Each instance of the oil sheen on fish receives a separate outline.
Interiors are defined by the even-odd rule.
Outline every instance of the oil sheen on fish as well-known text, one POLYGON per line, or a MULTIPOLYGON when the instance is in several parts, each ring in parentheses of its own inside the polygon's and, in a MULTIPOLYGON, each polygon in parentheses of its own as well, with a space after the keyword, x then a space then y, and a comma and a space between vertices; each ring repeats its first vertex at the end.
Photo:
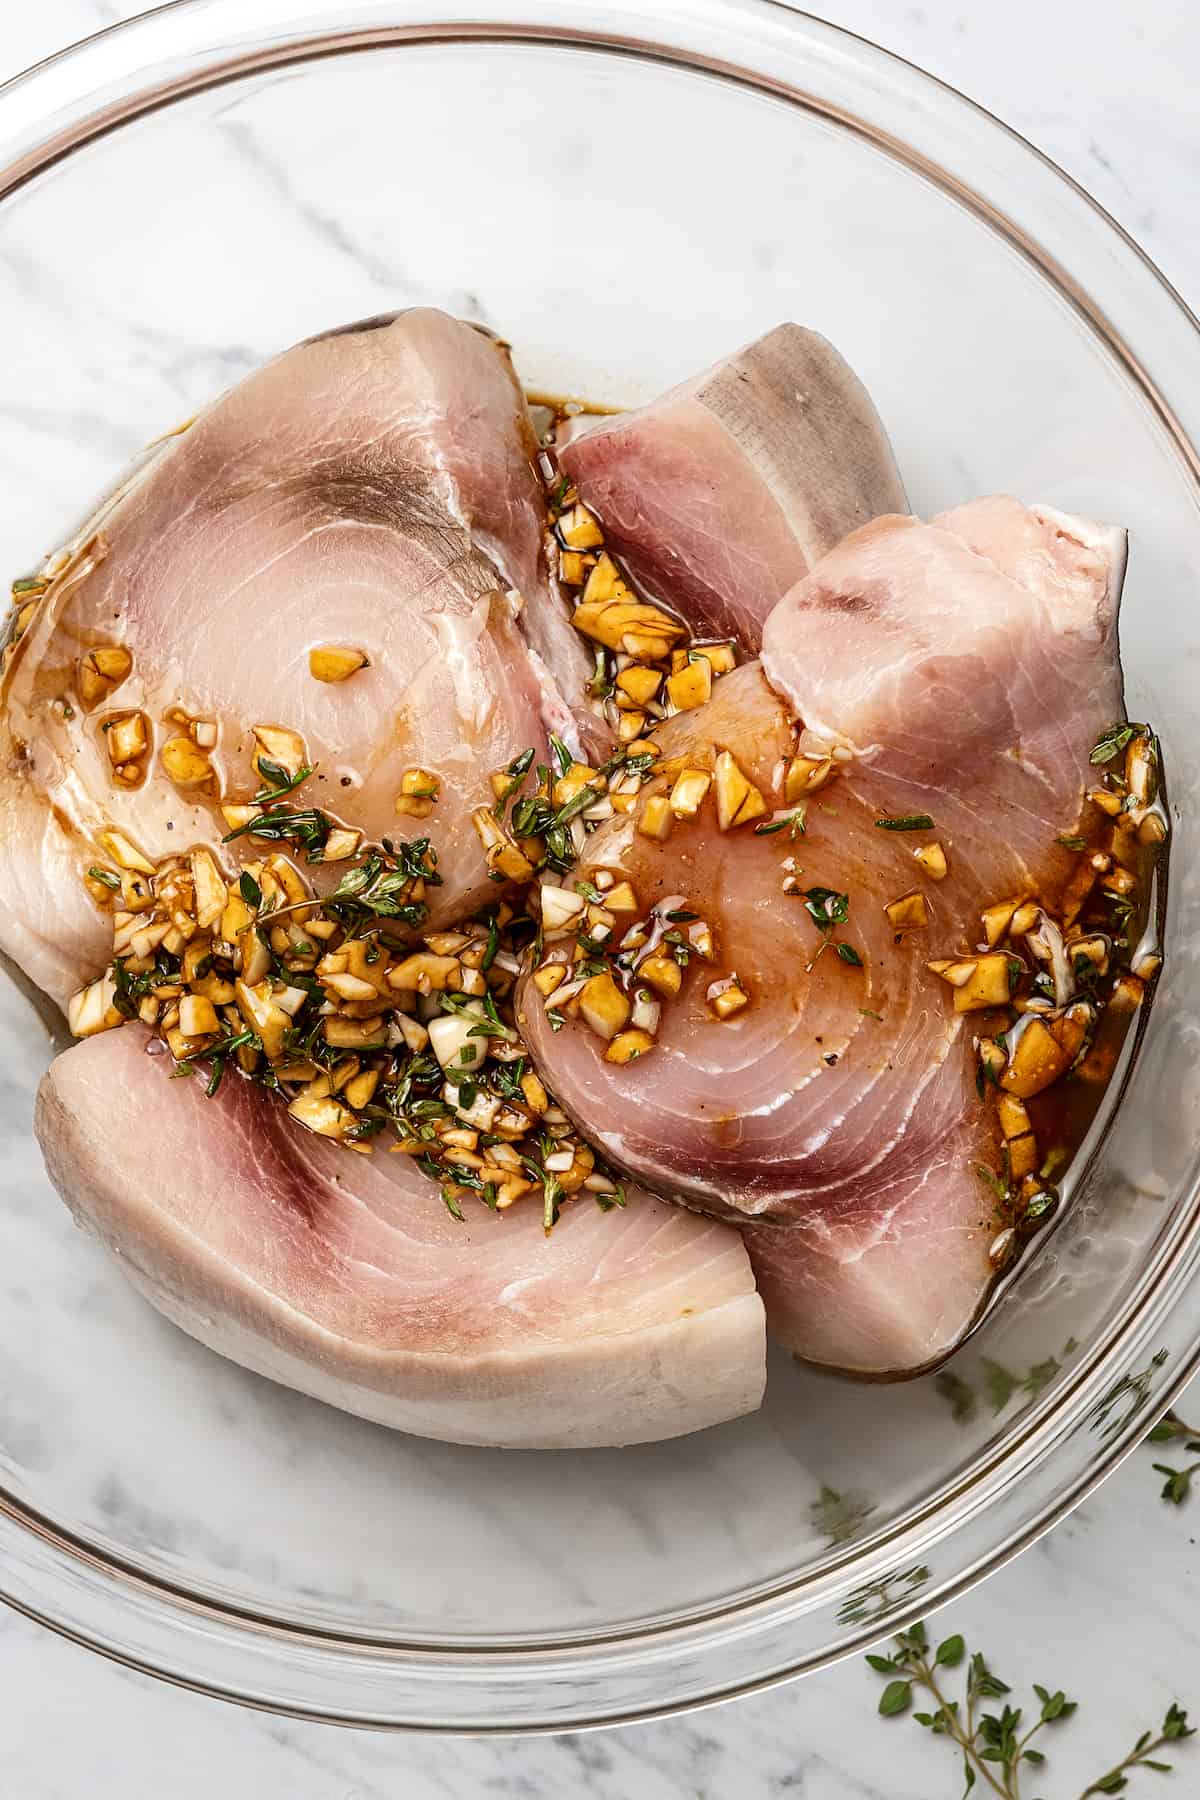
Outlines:
MULTIPOLYGON (((526 406, 504 348, 474 329, 435 311, 417 309, 374 327, 337 332, 295 347, 247 378, 160 450, 101 517, 15 651, 0 697, 0 870, 12 904, 0 924, 0 945, 59 1002, 106 961, 109 922, 89 904, 80 882, 89 865, 109 860, 101 835, 115 826, 152 862, 228 830, 218 802, 247 801, 259 787, 257 725, 294 733, 314 773, 288 804, 319 810, 370 840, 430 837, 443 883, 429 892, 433 923, 462 916, 491 891, 470 811, 491 798, 487 775, 532 744, 544 755, 549 730, 577 740, 605 732, 582 703, 589 661, 561 606, 547 567, 545 509, 526 406), (428 819, 398 816, 394 802, 411 768, 435 774, 439 799, 428 819), (79 667, 92 651, 126 652, 130 671, 85 700, 79 667), (147 751, 114 780, 112 727, 139 714, 147 751), (314 679, 309 654, 322 646, 361 654, 362 666, 344 681, 314 679), (209 756, 182 756, 194 720, 215 737, 209 756)), ((257 856, 262 846, 244 837, 230 855, 257 856)))
POLYGON ((1123 535, 998 497, 968 505, 932 524, 886 517, 851 535, 788 594, 766 622, 763 661, 724 678, 709 706, 673 719, 656 732, 669 768, 711 769, 729 751, 765 797, 767 831, 719 830, 711 809, 675 823, 665 844, 643 835, 633 814, 609 822, 588 841, 580 875, 628 878, 643 908, 664 904, 712 924, 715 964, 691 953, 679 998, 665 1006, 652 1052, 615 1067, 595 1033, 568 1019, 552 1033, 543 995, 527 980, 518 1017, 564 1108, 615 1164, 723 1218, 742 1221, 775 1334, 811 1360, 874 1373, 918 1368, 946 1352, 968 1326, 992 1276, 988 1251, 998 1231, 989 1192, 973 1165, 997 1161, 994 1118, 976 1092, 978 1014, 954 1010, 952 992, 926 965, 979 948, 982 908, 1012 895, 1054 901, 1070 878, 1075 858, 1058 840, 1079 826, 1095 738, 1122 713, 1115 617, 1124 565, 1123 535), (840 758, 841 775, 789 810, 782 785, 798 719, 802 748, 840 758), (711 983, 734 973, 752 1002, 719 1024, 708 1001, 711 983), (946 879, 927 881, 913 853, 934 840, 945 850, 946 879), (924 916, 898 926, 886 909, 916 891, 924 916))

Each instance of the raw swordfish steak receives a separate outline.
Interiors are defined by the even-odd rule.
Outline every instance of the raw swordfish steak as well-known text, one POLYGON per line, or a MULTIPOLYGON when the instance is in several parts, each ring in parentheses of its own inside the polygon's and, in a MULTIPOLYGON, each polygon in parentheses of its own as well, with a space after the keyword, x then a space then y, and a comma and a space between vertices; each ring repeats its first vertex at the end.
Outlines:
POLYGON ((158 1309, 191 1335, 249 1369, 378 1423, 446 1441, 527 1449, 623 1445, 678 1436, 758 1408, 764 1385, 764 1314, 739 1234, 635 1189, 624 1211, 605 1214, 591 1204, 567 1210, 547 1238, 538 1207, 499 1216, 478 1206, 464 1223, 451 1218, 434 1184, 405 1156, 360 1157, 296 1130, 283 1108, 250 1083, 230 1079, 210 1101, 200 1081, 171 1079, 171 1058, 146 1056, 147 1034, 132 1026, 88 1039, 55 1060, 38 1094, 37 1129, 51 1178, 80 1223, 119 1255, 124 1272, 158 1309))
POLYGON ((618 553, 648 597, 674 607, 700 636, 731 637, 756 652, 765 618, 776 601, 846 534, 880 514, 906 511, 905 495, 886 434, 865 387, 831 344, 812 331, 787 323, 639 411, 608 418, 569 439, 559 462, 603 524, 610 549, 618 553))
MULTIPOLYGON (((160 450, 97 520, 10 657, 0 693, 0 867, 7 896, 0 946, 59 1002, 108 959, 111 929, 81 885, 89 865, 111 863, 113 829, 151 862, 229 830, 219 802, 248 802, 263 784, 262 756, 290 775, 309 765, 315 772, 287 801, 374 840, 431 837, 443 883, 429 893, 433 924, 463 916, 492 891, 470 811, 490 798, 487 775, 532 744, 543 754, 548 730, 592 742, 604 729, 581 708, 589 662, 547 575, 545 505, 526 406, 504 349, 477 330, 435 311, 417 310, 332 333, 289 350, 225 395, 160 450), (433 774, 438 805, 395 806, 413 770, 433 774)), ((243 859, 261 854, 262 843, 246 835, 229 852, 243 859)))
POLYGON ((976 1036, 994 1025, 1015 970, 1045 956, 1056 977, 1054 1029, 1074 1030, 1074 979, 1053 916, 1075 879, 1079 856, 1057 840, 1080 830, 1094 742, 1123 713, 1115 622, 1124 564, 1124 535, 999 497, 965 506, 933 523, 884 517, 850 536, 786 596, 766 623, 763 661, 723 678, 708 705, 658 728, 666 775, 646 789, 640 812, 609 821, 589 841, 577 874, 590 882, 629 881, 649 940, 628 955, 626 969, 649 970, 662 1012, 652 1050, 615 1064, 581 994, 577 1019, 526 978, 517 1016, 564 1109, 614 1164, 694 1207, 742 1223, 774 1333, 805 1358, 866 1374, 915 1371, 947 1353, 971 1323, 994 1277, 995 1201, 973 1165, 999 1166, 996 1114, 977 1093, 976 1036), (718 806, 727 802, 730 765, 753 800, 722 830, 711 797, 661 838, 642 829, 649 808, 689 771, 711 776, 718 806), (983 960, 965 1002, 927 964, 986 951, 984 909, 1009 902, 1001 938, 1024 901, 1026 936, 983 960), (998 967, 1005 984, 991 1011, 975 1009, 998 967))
POLYGON ((196 1339, 252 1370, 375 1422, 447 1441, 526 1448, 614 1446, 674 1437, 752 1412, 763 1397, 766 1330, 809 1362, 868 1376, 911 1374, 940 1361, 970 1328, 1021 1233, 1054 1204, 1039 1094, 1093 1056, 1107 1019, 1097 984, 1117 967, 1100 891, 1127 894, 1148 788, 1094 789, 1091 748, 1124 717, 1117 639, 1125 534, 1003 496, 912 519, 881 421, 859 380, 824 338, 788 323, 641 411, 569 427, 557 451, 594 556, 561 563, 563 583, 586 582, 572 629, 563 600, 530 414, 504 345, 479 329, 424 308, 362 321, 294 346, 166 440, 98 511, 19 615, 0 667, 0 948, 62 1006, 83 1041, 54 1061, 38 1094, 36 1128, 55 1188, 154 1306, 196 1339), (1097 822, 1110 828, 1111 855, 1091 854, 1097 822))

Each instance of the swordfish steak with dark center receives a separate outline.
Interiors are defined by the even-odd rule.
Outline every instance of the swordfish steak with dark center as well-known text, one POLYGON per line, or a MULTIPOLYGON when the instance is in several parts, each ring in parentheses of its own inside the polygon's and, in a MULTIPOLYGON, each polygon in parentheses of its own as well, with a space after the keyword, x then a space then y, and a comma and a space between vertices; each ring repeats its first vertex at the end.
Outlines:
POLYGON ((567 1208, 548 1237, 537 1206, 498 1215, 478 1206, 464 1223, 450 1217, 437 1188, 405 1155, 360 1157, 295 1129, 284 1108, 251 1083, 231 1078, 208 1100, 200 1080, 172 1080, 169 1056, 147 1057, 145 1032, 132 1026, 85 1040, 54 1061, 39 1094, 36 1126, 51 1178, 80 1223, 120 1256, 123 1271, 157 1308, 191 1335, 251 1370, 385 1425, 453 1442, 537 1449, 629 1444, 681 1435, 757 1408, 764 1385, 764 1314, 738 1233, 634 1189, 624 1210, 606 1214, 591 1204, 567 1208))
MULTIPOLYGON (((257 725, 296 734, 315 773, 288 803, 321 810, 371 840, 431 837, 443 885, 429 889, 432 925, 462 917, 493 891, 470 811, 491 799, 487 776, 532 744, 544 754, 548 730, 574 737, 589 660, 561 610, 546 569, 544 500, 525 401, 502 346, 439 311, 417 310, 300 344, 249 377, 163 447, 95 523, 73 565, 55 582, 10 661, 0 689, 0 873, 8 900, 0 926, 0 946, 59 1002, 109 958, 111 926, 81 885, 87 866, 109 860, 101 833, 116 826, 152 863, 198 842, 218 842, 228 827, 217 802, 247 800, 259 786, 257 725), (149 746, 128 785, 114 776, 109 730, 137 713, 149 746), (414 767, 436 775, 441 799, 428 819, 396 815, 402 776, 414 767), (327 646, 362 654, 366 664, 344 681, 314 679, 309 652, 327 646), (80 669, 91 654, 127 656, 129 672, 80 694, 80 669), (198 718, 216 738, 208 760, 186 757, 188 724, 198 718)), ((263 847, 245 836, 229 853, 254 858, 263 847)))
POLYGON ((664 1005, 654 1050, 624 1067, 606 1060, 603 1042, 580 1021, 553 1029, 535 982, 524 982, 518 1016, 561 1104, 614 1163, 696 1207, 742 1223, 775 1334, 808 1359, 869 1374, 917 1369, 946 1353, 969 1326, 992 1280, 989 1250, 998 1230, 989 1193, 972 1164, 997 1160, 993 1126, 976 1093, 973 1037, 980 1015, 953 1011, 950 990, 925 964, 978 945, 981 909, 1012 894, 1037 894, 1050 909, 1075 864, 1057 837, 1078 829, 1095 738, 1122 713, 1115 619, 1125 557, 1122 535, 1000 498, 971 504, 933 524, 889 517, 855 532, 784 599, 766 624, 763 664, 724 678, 710 707, 675 718, 656 734, 671 765, 710 769, 729 750, 778 816, 788 813, 781 783, 797 717, 805 722, 800 745, 842 755, 843 776, 809 797, 803 831, 718 830, 711 806, 660 843, 641 834, 632 815, 612 821, 590 840, 578 874, 628 877, 643 909, 666 901, 712 924, 715 961, 690 956, 680 997, 664 1005), (751 998, 746 1009, 718 1023, 705 996, 714 978, 734 972, 751 998), (884 908, 915 889, 926 894, 928 923, 897 931, 884 908), (925 882, 912 852, 934 838, 945 848, 948 876, 925 882), (919 835, 878 825, 907 815, 933 819, 919 835))
POLYGON ((609 417, 572 437, 560 454, 561 465, 603 523, 609 548, 620 555, 646 594, 675 608, 699 636, 732 637, 753 653, 758 647, 764 620, 775 602, 845 535, 878 515, 906 510, 904 491, 883 426, 864 386, 833 346, 816 333, 788 322, 637 412, 609 417))

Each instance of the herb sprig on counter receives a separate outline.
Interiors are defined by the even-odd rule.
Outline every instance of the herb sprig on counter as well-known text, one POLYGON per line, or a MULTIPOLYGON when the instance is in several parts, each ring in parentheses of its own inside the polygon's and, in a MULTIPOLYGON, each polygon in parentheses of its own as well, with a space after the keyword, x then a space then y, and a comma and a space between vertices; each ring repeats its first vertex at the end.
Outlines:
MULTIPOLYGON (((1147 1436, 1144 1443, 1151 1445, 1171 1443, 1180 1446, 1189 1455, 1200 1456, 1200 1429, 1190 1425, 1172 1411, 1168 1411, 1147 1436)), ((1200 1470, 1200 1460, 1179 1467, 1157 1462, 1152 1465, 1155 1470, 1166 1478, 1161 1491, 1161 1498, 1178 1506, 1190 1497, 1193 1478, 1200 1470)))
MULTIPOLYGON (((910 1714, 916 1724, 953 1744, 961 1758, 964 1800, 978 1784, 1003 1800, 1023 1800, 1022 1776, 1046 1763, 1046 1754, 1033 1740, 1069 1721, 1079 1706, 1063 1692, 1032 1683, 1037 1705, 1030 1710, 1010 1703, 1011 1688, 989 1666, 981 1653, 970 1653, 962 1635, 954 1634, 933 1645, 922 1623, 894 1636, 892 1654, 868 1654, 866 1663, 887 1681, 878 1704, 879 1714, 890 1718, 910 1714), (946 1674, 965 1667, 963 1697, 950 1698, 946 1684, 946 1674), (928 1695, 933 1710, 912 1711, 914 1695, 928 1695), (985 1711, 988 1701, 1001 1704, 985 1711)), ((1159 1752, 1195 1734, 1184 1711, 1173 1702, 1157 1731, 1144 1731, 1128 1754, 1085 1788, 1078 1799, 1125 1793, 1131 1777, 1139 1768, 1168 1773, 1172 1767, 1159 1752)))

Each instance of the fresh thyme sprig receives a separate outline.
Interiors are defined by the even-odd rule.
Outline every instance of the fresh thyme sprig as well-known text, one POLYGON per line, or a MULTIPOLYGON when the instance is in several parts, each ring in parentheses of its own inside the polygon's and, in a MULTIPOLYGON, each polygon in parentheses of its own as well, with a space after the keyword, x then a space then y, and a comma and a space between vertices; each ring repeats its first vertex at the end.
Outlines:
POLYGON ((1147 1768, 1157 1772, 1170 1772, 1172 1765, 1154 1758, 1154 1754, 1166 1746, 1195 1734, 1195 1728, 1188 1727, 1186 1712, 1173 1703, 1168 1709, 1159 1732, 1156 1736, 1149 1731, 1142 1734, 1129 1756, 1082 1792, 1079 1800, 1089 1800, 1089 1796, 1119 1794, 1128 1788, 1128 1772, 1139 1768, 1147 1768))
POLYGON ((254 794, 252 803, 259 805, 276 801, 301 786, 315 771, 311 765, 301 766, 294 775, 281 764, 260 756, 257 765, 259 772, 263 779, 263 786, 254 794))
POLYGON ((210 1072, 205 1091, 207 1098, 214 1098, 220 1087, 228 1058, 240 1048, 260 1050, 263 1043, 256 1033, 248 1029, 238 1032, 227 1032, 203 1052, 209 1061, 210 1072))
POLYGON ((407 900, 407 895, 414 882, 421 880, 427 885, 441 885, 442 878, 436 869, 437 858, 429 839, 421 838, 389 846, 390 861, 383 854, 372 851, 343 875, 336 886, 322 903, 323 909, 349 928, 367 919, 398 919, 402 924, 418 925, 428 917, 429 909, 425 902, 407 900))
MULTIPOLYGON (((1168 1443, 1181 1444, 1187 1454, 1200 1456, 1200 1430, 1190 1425, 1172 1411, 1168 1411, 1146 1437, 1145 1442, 1150 1445, 1168 1443)), ((1200 1470, 1200 1460, 1180 1467, 1155 1462, 1151 1467, 1166 1478, 1160 1495, 1163 1499, 1177 1505, 1182 1503, 1190 1496, 1193 1478, 1200 1470)))
POLYGON ((132 975, 126 967, 126 957, 116 956, 110 966, 115 988, 113 1005, 123 1018, 131 1020, 136 1016, 139 1003, 150 994, 155 986, 171 982, 177 979, 180 966, 179 960, 160 947, 156 952, 151 969, 132 975))
POLYGON ((1094 765, 1101 765, 1113 761, 1120 752, 1125 749, 1136 735, 1146 730, 1145 726, 1132 723, 1120 723, 1111 727, 1102 734, 1090 754, 1090 762, 1094 765))
MULTIPOLYGON (((814 886, 804 891, 805 909, 821 931, 821 941, 805 971, 810 974, 823 953, 834 941, 833 934, 836 928, 848 920, 850 904, 849 895, 821 886, 814 886)), ((853 948, 838 942, 837 951, 841 960, 862 967, 861 958, 853 948)))
POLYGON ((249 834, 266 841, 294 843, 303 848, 309 863, 319 862, 333 827, 331 818, 319 809, 311 808, 298 810, 272 802, 244 824, 225 834, 221 842, 229 843, 249 834))
POLYGON ((508 778, 492 810, 495 818, 501 822, 510 803, 509 830, 520 839, 541 839, 543 846, 541 866, 566 874, 576 857, 576 847, 568 826, 607 796, 609 778, 618 773, 646 775, 654 762, 654 753, 621 747, 560 805, 553 798, 557 781, 574 767, 570 752, 561 739, 552 736, 550 742, 556 769, 538 763, 533 769, 537 785, 534 793, 522 793, 535 753, 527 750, 505 767, 503 774, 508 778))
POLYGON ((818 926, 827 931, 846 921, 849 913, 849 895, 828 888, 818 886, 805 890, 805 908, 818 926))
POLYGON ((795 807, 755 826, 755 835, 774 835, 786 829, 792 841, 806 834, 806 805, 802 803, 795 807))
MULTIPOLYGON (((1079 1705, 1064 1693, 1033 1683, 1038 1709, 1029 1715, 1006 1698, 1013 1690, 989 1668, 982 1654, 969 1652, 963 1636, 955 1634, 932 1646, 923 1623, 895 1635, 892 1655, 872 1654, 865 1659, 875 1672, 888 1678, 877 1708, 883 1717, 897 1717, 910 1712, 915 1690, 930 1695, 936 1710, 911 1712, 914 1721, 935 1736, 947 1737, 961 1754, 965 1797, 980 1782, 1001 1800, 1022 1800, 1022 1776, 1026 1765, 1039 1768, 1047 1758, 1032 1742, 1037 1735, 1070 1719, 1079 1705), (965 1690, 962 1699, 949 1699, 944 1685, 945 1673, 966 1664, 965 1690), (1001 1700, 999 1710, 984 1711, 983 1702, 1001 1700)), ((1157 1753, 1166 1745, 1194 1735, 1185 1711, 1172 1703, 1157 1734, 1144 1732, 1128 1755, 1084 1789, 1079 1799, 1126 1792, 1130 1774, 1141 1767, 1167 1773, 1173 1765, 1157 1759, 1157 1753)))

